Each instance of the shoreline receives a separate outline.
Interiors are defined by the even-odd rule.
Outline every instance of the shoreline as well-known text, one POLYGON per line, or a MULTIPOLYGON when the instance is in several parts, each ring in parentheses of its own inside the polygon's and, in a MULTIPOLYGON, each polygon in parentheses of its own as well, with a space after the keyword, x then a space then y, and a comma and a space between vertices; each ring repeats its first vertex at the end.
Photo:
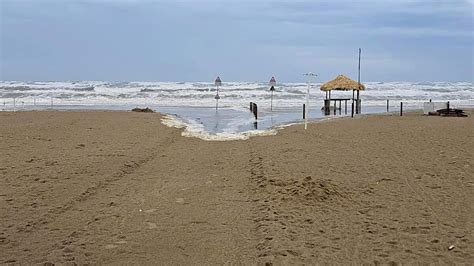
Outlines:
POLYGON ((369 115, 353 119, 335 119, 308 124, 306 132, 300 125, 285 127, 275 135, 239 141, 207 141, 180 136, 184 130, 165 126, 161 122, 162 114, 124 112, 32 112, 0 113, 0 151, 0 183, 0 263, 66 263, 211 264, 240 263, 244 264, 387 263, 420 264, 468 263, 474 260, 472 232, 474 225, 472 189, 474 185, 472 156, 474 131, 473 110, 468 110, 468 118, 430 117, 414 112, 402 117, 395 115, 369 115))
MULTIPOLYGON (((165 113, 157 111, 153 112, 160 115, 162 124, 174 128, 182 129, 181 136, 196 138, 208 141, 223 141, 246 140, 252 137, 277 135, 279 131, 288 127, 303 125, 305 121, 300 119, 291 121, 284 122, 262 129, 254 129, 238 132, 209 132, 204 129, 196 128, 196 123, 185 122, 186 119, 177 114, 165 113)), ((389 116, 398 114, 398 111, 390 111, 392 112, 374 113, 354 114, 354 118, 349 115, 331 115, 309 119, 307 124, 318 123, 333 121, 343 119, 359 119, 372 116, 389 116)), ((35 110, 7 111, 1 111, 6 113, 27 112, 65 112, 96 113, 104 112, 125 113, 134 113, 130 110, 90 109, 47 109, 45 110, 35 110)), ((422 110, 416 109, 409 109, 403 112, 407 114, 419 112, 422 110)))

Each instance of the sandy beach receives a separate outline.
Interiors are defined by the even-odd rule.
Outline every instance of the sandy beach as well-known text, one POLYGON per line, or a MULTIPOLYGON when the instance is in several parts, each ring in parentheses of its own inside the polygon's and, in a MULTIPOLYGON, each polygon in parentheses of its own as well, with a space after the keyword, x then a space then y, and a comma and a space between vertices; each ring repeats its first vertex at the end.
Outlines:
POLYGON ((469 118, 428 117, 416 112, 401 117, 397 114, 342 119, 310 124, 306 132, 300 124, 280 130, 276 136, 253 137, 248 140, 230 141, 207 141, 181 136, 181 129, 165 127, 158 113, 43 111, 39 112, 0 112, 0 263, 123 264, 268 264, 363 263, 424 263, 445 264, 474 262, 474 157, 474 115, 471 110, 469 118))

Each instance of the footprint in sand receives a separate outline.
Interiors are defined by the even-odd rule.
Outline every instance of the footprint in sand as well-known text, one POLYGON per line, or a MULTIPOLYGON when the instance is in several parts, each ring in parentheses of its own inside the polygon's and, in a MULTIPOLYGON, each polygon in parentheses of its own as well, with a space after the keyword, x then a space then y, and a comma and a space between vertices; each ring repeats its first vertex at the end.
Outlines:
POLYGON ((176 198, 176 202, 182 204, 184 203, 184 198, 176 198))
POLYGON ((158 210, 156 209, 150 209, 143 211, 146 213, 152 213, 158 210))
POLYGON ((112 249, 117 248, 117 245, 109 244, 107 245, 105 245, 105 249, 112 249))
POLYGON ((156 229, 157 228, 157 224, 156 223, 148 222, 147 223, 147 228, 150 229, 156 229))

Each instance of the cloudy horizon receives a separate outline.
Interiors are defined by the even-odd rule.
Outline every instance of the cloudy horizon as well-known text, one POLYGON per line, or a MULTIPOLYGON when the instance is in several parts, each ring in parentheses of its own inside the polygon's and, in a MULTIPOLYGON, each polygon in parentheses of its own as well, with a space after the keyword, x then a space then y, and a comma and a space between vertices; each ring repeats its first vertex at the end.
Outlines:
POLYGON ((473 1, 462 0, 444 1, 435 0, 365 1, 354 3, 347 1, 232 1, 213 1, 91 0, 0 0, 1 17, 0 54, 0 80, 79 80, 206 81, 220 75, 224 81, 266 81, 273 75, 280 81, 299 82, 304 80, 302 73, 310 71, 318 74, 321 81, 331 79, 341 73, 357 79, 358 47, 362 48, 362 81, 472 81, 474 75, 473 56, 473 1))

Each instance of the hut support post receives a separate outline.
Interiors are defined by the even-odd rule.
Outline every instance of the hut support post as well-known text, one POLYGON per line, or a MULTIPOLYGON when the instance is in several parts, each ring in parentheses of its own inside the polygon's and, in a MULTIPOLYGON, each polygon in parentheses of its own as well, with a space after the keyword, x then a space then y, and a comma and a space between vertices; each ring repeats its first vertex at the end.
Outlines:
POLYGON ((351 117, 354 117, 354 101, 352 101, 351 108, 351 117))
POLYGON ((357 92, 356 107, 356 113, 359 114, 361 113, 361 101, 359 95, 359 89, 357 92))
POLYGON ((345 113, 347 116, 347 100, 343 100, 345 101, 345 113))
POLYGON ((326 115, 330 115, 330 101, 329 99, 325 99, 324 102, 324 114, 326 115))
POLYGON ((342 110, 341 106, 342 102, 342 100, 339 100, 339 114, 341 114, 342 110))
POLYGON ((336 100, 334 100, 334 115, 336 115, 336 108, 337 110, 336 104, 336 100))

